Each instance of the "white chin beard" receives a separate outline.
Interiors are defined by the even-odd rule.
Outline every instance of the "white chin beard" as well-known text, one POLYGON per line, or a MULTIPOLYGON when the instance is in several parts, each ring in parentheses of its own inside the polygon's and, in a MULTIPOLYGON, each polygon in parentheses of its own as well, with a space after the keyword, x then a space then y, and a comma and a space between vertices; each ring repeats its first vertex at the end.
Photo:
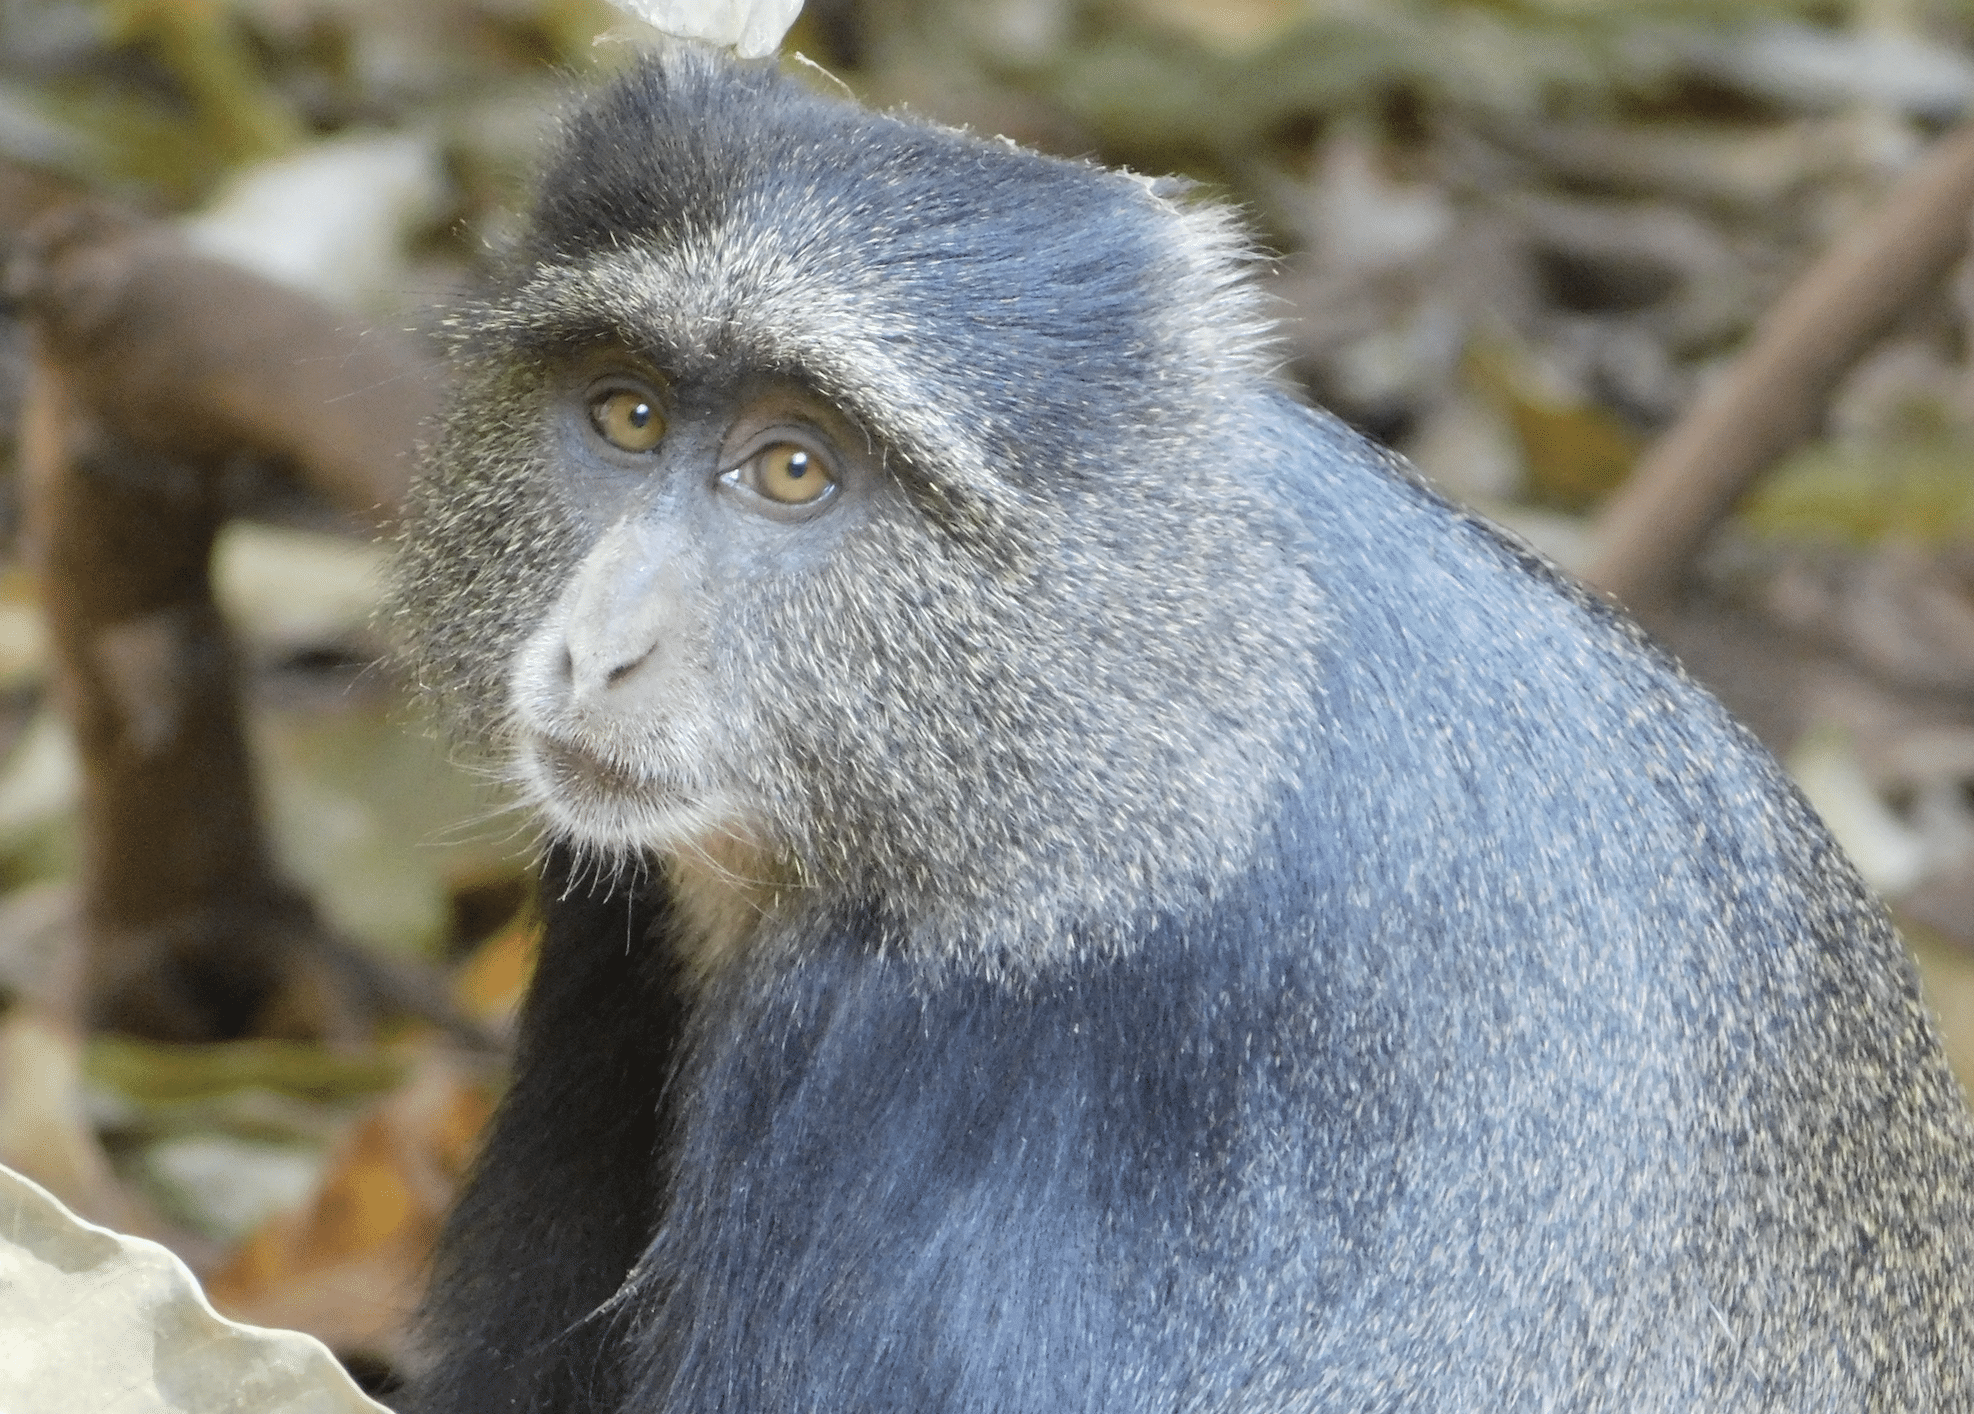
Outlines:
POLYGON ((643 853, 668 854, 681 845, 717 832, 727 815, 704 797, 682 791, 563 743, 530 734, 518 753, 519 774, 527 794, 555 833, 578 845, 617 855, 643 853))

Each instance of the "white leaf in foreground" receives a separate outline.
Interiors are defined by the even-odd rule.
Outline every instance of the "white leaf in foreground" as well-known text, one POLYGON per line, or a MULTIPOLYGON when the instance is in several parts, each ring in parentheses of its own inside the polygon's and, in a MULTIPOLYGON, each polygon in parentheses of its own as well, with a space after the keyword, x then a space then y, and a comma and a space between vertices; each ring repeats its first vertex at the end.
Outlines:
POLYGON ((308 1335, 243 1326, 216 1315, 185 1264, 161 1245, 82 1222, 37 1184, 0 1167, 0 1410, 39 1414, 389 1414, 362 1394, 323 1345, 308 1335))
POLYGON ((617 8, 667 34, 735 48, 743 57, 760 57, 774 52, 801 10, 802 0, 611 0, 617 8))

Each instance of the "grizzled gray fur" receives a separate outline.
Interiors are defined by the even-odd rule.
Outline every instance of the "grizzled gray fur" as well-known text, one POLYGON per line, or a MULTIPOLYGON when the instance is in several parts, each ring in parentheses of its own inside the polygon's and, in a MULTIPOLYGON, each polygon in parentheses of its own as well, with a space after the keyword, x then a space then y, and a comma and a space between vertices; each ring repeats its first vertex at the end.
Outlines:
POLYGON ((434 1362, 407 1397, 416 1411, 1058 1411, 1974 1410, 1974 1129, 1888 920, 1772 761, 1631 625, 1272 380, 1269 334, 1230 218, 1158 184, 822 98, 773 71, 682 46, 648 60, 571 118, 499 288, 459 318, 460 391, 413 497, 394 592, 418 680, 463 735, 503 755, 549 825, 547 936, 510 1093, 444 1244, 424 1324, 434 1362))

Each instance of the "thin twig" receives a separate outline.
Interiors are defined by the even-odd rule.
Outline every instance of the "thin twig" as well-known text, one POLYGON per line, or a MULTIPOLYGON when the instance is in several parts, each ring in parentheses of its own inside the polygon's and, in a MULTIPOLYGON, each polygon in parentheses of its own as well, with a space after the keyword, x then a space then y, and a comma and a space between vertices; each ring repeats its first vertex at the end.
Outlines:
POLYGON ((1817 430, 1834 387, 1899 314, 1936 285, 1967 250, 1974 199, 1974 127, 1966 127, 1941 140, 1897 187, 1877 213, 1826 253, 1763 318, 1746 350, 1672 429, 1654 445, 1602 513, 1595 533, 1601 552, 1585 578, 1646 618, 1669 603, 1710 532, 1765 469, 1817 430))

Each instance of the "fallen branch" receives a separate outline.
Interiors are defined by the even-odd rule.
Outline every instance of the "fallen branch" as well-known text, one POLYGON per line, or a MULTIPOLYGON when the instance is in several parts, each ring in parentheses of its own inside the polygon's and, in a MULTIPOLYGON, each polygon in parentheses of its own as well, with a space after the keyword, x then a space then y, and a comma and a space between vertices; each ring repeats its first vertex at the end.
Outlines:
POLYGON ((52 632, 55 689, 74 730, 82 766, 81 926, 88 1021, 166 1040, 202 1040, 252 1033, 355 1039, 394 999, 379 995, 392 978, 325 931, 305 897, 280 878, 267 852, 241 719, 238 666, 208 576, 213 541, 228 513, 229 472, 243 457, 274 463, 321 496, 377 526, 396 513, 416 436, 435 399, 431 366, 404 339, 352 330, 346 318, 318 301, 188 250, 171 231, 80 202, 47 214, 17 243, 6 286, 33 332, 35 360, 20 444, 29 547, 52 632))
POLYGON ((1602 513, 1594 532, 1601 552, 1585 578, 1647 619, 1668 605, 1710 532, 1765 469, 1817 430, 1834 387, 1900 313, 1941 280, 1968 248, 1970 212, 1974 212, 1974 128, 1963 128, 1938 143, 1872 218, 1825 254, 1770 310, 1735 363, 1648 452, 1602 513))
POLYGON ((276 460, 322 498, 378 526, 389 521, 403 496, 415 434, 436 406, 434 366, 400 335, 358 328, 349 317, 315 299, 188 248, 169 226, 136 222, 104 206, 76 201, 43 216, 18 241, 7 271, 7 292, 34 329, 39 358, 58 369, 79 403, 95 410, 114 435, 150 455, 186 462, 209 474, 242 455, 276 460))

